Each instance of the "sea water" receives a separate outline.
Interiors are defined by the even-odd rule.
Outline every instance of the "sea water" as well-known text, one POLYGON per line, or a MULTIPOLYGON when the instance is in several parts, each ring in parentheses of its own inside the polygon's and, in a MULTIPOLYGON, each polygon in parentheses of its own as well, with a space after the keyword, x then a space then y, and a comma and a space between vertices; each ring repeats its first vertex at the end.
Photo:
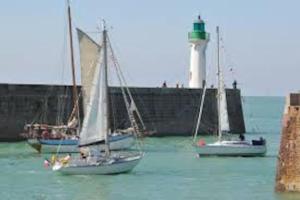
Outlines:
MULTIPOLYGON (((6 200, 27 199, 45 200, 50 199, 60 200, 67 199, 77 200, 84 199, 92 200, 96 199, 103 200, 109 199, 124 200, 130 199, 151 200, 168 199, 172 200, 183 199, 220 199, 225 200, 240 199, 244 200, 291 199, 300 199, 300 194, 289 194, 281 195, 274 192, 274 187, 278 150, 280 141, 281 123, 284 101, 284 97, 245 97, 243 101, 243 106, 247 133, 246 137, 250 139, 262 136, 266 138, 268 150, 266 157, 248 158, 238 157, 234 158, 226 157, 204 157, 198 158, 192 145, 190 137, 148 138, 144 140, 145 156, 138 166, 131 173, 111 176, 90 175, 66 176, 55 173, 43 167, 43 161, 51 155, 39 155, 24 142, 18 143, 0 143, 0 199, 6 200)), ((212 142, 216 137, 199 137, 212 142)))

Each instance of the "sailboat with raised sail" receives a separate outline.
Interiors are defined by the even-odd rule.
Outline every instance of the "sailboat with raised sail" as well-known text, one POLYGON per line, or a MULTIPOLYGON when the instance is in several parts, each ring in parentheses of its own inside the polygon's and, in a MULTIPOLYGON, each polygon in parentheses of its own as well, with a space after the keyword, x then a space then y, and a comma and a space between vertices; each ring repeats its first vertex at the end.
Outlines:
MULTIPOLYGON (((80 133, 79 146, 81 149, 81 153, 79 157, 72 157, 66 162, 56 161, 52 168, 54 171, 58 171, 64 174, 111 174, 124 173, 132 170, 139 162, 143 158, 143 154, 140 149, 136 152, 132 151, 128 152, 112 152, 110 148, 110 141, 108 138, 109 134, 113 131, 109 122, 110 112, 109 107, 110 99, 108 95, 108 51, 107 53, 108 45, 108 41, 107 31, 104 22, 103 29, 103 36, 102 45, 103 51, 101 51, 102 58, 96 68, 90 93, 90 98, 87 107, 86 114, 83 121, 83 126, 80 133), (99 148, 100 144, 105 144, 105 152, 102 152, 99 148)), ((134 103, 129 91, 126 85, 121 86, 123 95, 129 116, 132 112, 129 105, 134 103)), ((138 135, 138 128, 132 128, 136 135, 138 135)), ((122 84, 122 75, 118 75, 121 84, 122 84)), ((133 125, 136 122, 132 121, 133 125)))
MULTIPOLYGON (((230 131, 228 118, 227 103, 225 86, 223 78, 223 74, 220 65, 219 52, 220 54, 219 45, 219 27, 217 27, 217 63, 218 73, 217 71, 218 79, 218 91, 217 95, 218 111, 218 139, 215 143, 207 144, 202 140, 195 144, 196 150, 199 156, 264 156, 266 153, 266 143, 265 139, 261 138, 259 140, 245 141, 244 135, 240 135, 239 141, 231 136, 228 139, 224 139, 224 134, 225 134, 230 136, 229 130, 230 131)), ((204 101, 206 87, 205 85, 203 92, 201 100, 200 109, 195 132, 194 135, 194 142, 196 141, 197 135, 201 121, 202 112, 204 101)))
MULTIPOLYGON (((83 99, 83 110, 84 116, 87 115, 88 105, 90 98, 93 81, 94 74, 96 73, 96 69, 99 63, 99 59, 101 50, 101 46, 97 43, 83 31, 77 28, 77 34, 79 42, 79 46, 81 73, 81 78, 82 90, 81 88, 83 99)), ((134 144, 135 140, 131 128, 110 134, 109 137, 111 143, 110 150, 121 150, 129 148, 134 144)), ((102 145, 102 150, 104 150, 104 145, 102 145)))
MULTIPOLYGON (((78 152, 78 146, 80 127, 79 102, 79 98, 75 76, 75 68, 73 44, 72 28, 71 7, 69 1, 67 1, 68 3, 67 7, 69 35, 70 53, 72 72, 72 77, 73 85, 72 89, 73 101, 73 108, 67 122, 53 125, 49 124, 30 123, 25 125, 25 131, 22 135, 26 137, 28 144, 39 152, 46 153, 67 153, 78 152)), ((77 30, 78 37, 79 41, 81 62, 81 72, 82 90, 84 114, 86 114, 86 109, 92 82, 92 78, 94 75, 101 49, 101 46, 95 42, 87 35, 83 31, 77 30)), ((134 143, 134 137, 130 130, 129 130, 109 135, 112 150, 120 150, 130 148, 134 143)), ((104 145, 102 145, 102 150, 104 150, 104 145)))
POLYGON ((67 8, 68 20, 69 37, 70 53, 70 57, 72 73, 72 94, 73 108, 71 114, 70 114, 66 123, 52 124, 42 124, 33 122, 25 125, 25 133, 23 134, 27 139, 28 144, 39 152, 48 153, 52 153, 57 152, 59 147, 59 152, 77 152, 78 135, 80 128, 79 100, 76 81, 75 74, 75 66, 73 46, 72 27, 71 9, 69 1, 68 2, 67 8))

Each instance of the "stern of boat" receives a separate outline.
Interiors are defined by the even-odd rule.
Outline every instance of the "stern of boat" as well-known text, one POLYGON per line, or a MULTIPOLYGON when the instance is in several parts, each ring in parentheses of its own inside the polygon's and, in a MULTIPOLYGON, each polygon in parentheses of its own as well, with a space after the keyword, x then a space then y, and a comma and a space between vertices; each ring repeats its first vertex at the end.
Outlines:
POLYGON ((38 139, 27 139, 27 142, 29 145, 40 153, 41 153, 41 150, 42 146, 38 139))

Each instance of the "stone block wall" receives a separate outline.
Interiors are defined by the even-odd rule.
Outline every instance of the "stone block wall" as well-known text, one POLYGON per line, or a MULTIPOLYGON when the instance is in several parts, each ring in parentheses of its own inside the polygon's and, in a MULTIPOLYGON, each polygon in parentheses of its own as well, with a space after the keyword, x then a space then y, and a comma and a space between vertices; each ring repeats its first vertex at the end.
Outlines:
MULTIPOLYGON (((0 84, 0 141, 13 141, 21 139, 19 135, 22 131, 25 124, 33 122, 54 124, 60 121, 65 121, 72 108, 72 99, 70 86, 49 85, 24 85, 0 84)), ((130 89, 147 128, 155 136, 191 136, 194 130, 199 109, 202 90, 198 89, 174 88, 149 88, 131 87, 130 89)), ((230 128, 232 133, 244 133, 245 129, 243 113, 241 101, 240 90, 236 89, 227 89, 228 111, 230 128)), ((201 134, 212 134, 216 132, 218 120, 217 113, 216 89, 207 89, 204 106, 202 121, 199 132, 201 134)), ((110 87, 111 109, 111 126, 117 128, 123 128, 128 127, 129 122, 120 88, 116 87, 110 87)), ((83 115, 81 105, 81 115, 83 115)))
POLYGON ((296 100, 300 98, 300 94, 291 94, 287 99, 285 112, 283 117, 282 132, 279 152, 277 165, 276 180, 275 190, 279 192, 300 192, 300 101, 296 100))

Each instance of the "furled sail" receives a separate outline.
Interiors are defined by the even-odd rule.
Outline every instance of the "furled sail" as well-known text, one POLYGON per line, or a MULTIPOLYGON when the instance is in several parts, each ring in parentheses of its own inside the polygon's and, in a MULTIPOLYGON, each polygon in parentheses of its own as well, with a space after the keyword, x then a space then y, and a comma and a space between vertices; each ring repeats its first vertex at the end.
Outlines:
POLYGON ((98 64, 95 70, 90 92, 90 98, 86 108, 86 113, 84 118, 82 130, 80 134, 80 138, 79 145, 84 146, 96 143, 107 139, 106 137, 108 129, 107 124, 108 126, 107 119, 108 114, 107 105, 107 91, 106 78, 105 67, 101 66, 98 64))
POLYGON ((87 105, 90 99, 91 87, 97 64, 98 64, 100 53, 101 48, 99 44, 98 44, 85 33, 81 30, 77 28, 78 40, 79 38, 80 55, 81 77, 82 90, 83 102, 83 110, 85 115, 87 111, 87 105))
POLYGON ((222 73, 221 71, 219 76, 220 82, 219 90, 220 106, 220 111, 219 111, 221 123, 220 121, 221 129, 221 131, 224 132, 228 132, 230 130, 229 127, 228 113, 227 108, 227 103, 225 87, 222 73))

